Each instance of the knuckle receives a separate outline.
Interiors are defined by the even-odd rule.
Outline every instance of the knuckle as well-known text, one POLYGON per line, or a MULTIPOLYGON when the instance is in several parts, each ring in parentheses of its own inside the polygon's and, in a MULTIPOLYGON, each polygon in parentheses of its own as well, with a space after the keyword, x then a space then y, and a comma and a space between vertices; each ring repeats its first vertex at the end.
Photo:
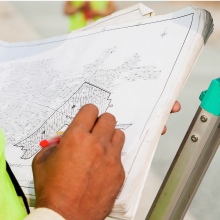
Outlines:
POLYGON ((79 143, 83 141, 85 137, 84 138, 85 134, 81 131, 74 131, 70 136, 72 142, 75 143, 79 143))
POLYGON ((103 146, 100 142, 97 142, 94 147, 95 152, 98 157, 103 157, 105 154, 105 150, 103 146))
POLYGON ((117 129, 116 128, 115 133, 120 139, 120 140, 124 142, 125 140, 125 136, 124 132, 119 129, 117 129))
POLYGON ((108 165, 112 168, 117 169, 119 169, 119 166, 117 165, 119 165, 117 157, 111 156, 108 161, 108 165))
POLYGON ((88 104, 84 105, 81 109, 87 109, 91 111, 94 111, 99 112, 99 110, 97 106, 93 104, 88 104))
POLYGON ((101 117, 110 122, 116 123, 116 119, 115 116, 109 113, 104 113, 99 117, 101 117))

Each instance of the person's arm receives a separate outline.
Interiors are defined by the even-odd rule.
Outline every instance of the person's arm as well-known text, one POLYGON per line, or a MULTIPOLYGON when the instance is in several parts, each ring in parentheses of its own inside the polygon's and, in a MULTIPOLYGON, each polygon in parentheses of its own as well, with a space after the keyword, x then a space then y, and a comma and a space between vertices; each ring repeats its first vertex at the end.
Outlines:
POLYGON ((99 16, 103 17, 107 16, 115 12, 116 10, 115 3, 113 1, 109 1, 108 4, 108 6, 106 10, 98 11, 91 10, 90 14, 92 18, 93 17, 99 16))
POLYGON ((80 7, 76 7, 73 5, 72 5, 71 1, 67 1, 64 8, 64 12, 67 16, 68 14, 69 16, 74 14, 81 10, 85 7, 85 4, 84 4, 80 7))
POLYGON ((98 117, 98 108, 91 104, 82 107, 62 137, 59 144, 55 147, 47 147, 42 149, 35 157, 32 164, 34 179, 36 198, 36 210, 26 220, 32 220, 36 214, 43 215, 41 208, 46 208, 44 215, 48 215, 48 208, 52 216, 54 212, 63 217, 47 217, 47 219, 59 220, 63 218, 69 220, 71 219, 78 220, 92 219, 101 220, 105 219, 110 212, 114 204, 116 198, 124 181, 125 173, 121 161, 121 152, 125 139, 124 133, 120 129, 115 129, 116 121, 115 117, 109 113, 105 113, 98 117))

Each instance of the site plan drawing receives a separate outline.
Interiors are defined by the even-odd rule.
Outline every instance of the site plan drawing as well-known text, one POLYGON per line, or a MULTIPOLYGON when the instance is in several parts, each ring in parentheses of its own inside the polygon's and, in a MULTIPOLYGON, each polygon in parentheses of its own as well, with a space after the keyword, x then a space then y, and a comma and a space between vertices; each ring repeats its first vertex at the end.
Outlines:
MULTIPOLYGON (((83 71, 82 75, 92 75, 87 79, 86 79, 73 95, 58 109, 53 111, 53 112, 34 133, 30 133, 35 127, 33 123, 33 119, 32 117, 28 123, 26 120, 27 113, 22 119, 21 115, 14 119, 13 123, 18 126, 20 126, 21 132, 23 127, 26 128, 25 132, 30 135, 16 144, 12 138, 14 132, 6 122, 5 124, 6 128, 8 126, 8 132, 6 136, 10 142, 15 143, 14 146, 21 147, 25 152, 21 159, 29 159, 35 155, 41 148, 39 145, 40 141, 44 140, 51 131, 58 132, 70 124, 81 107, 88 103, 92 103, 99 107, 100 114, 104 113, 111 105, 111 100, 109 99, 112 90, 118 86, 114 81, 120 80, 122 84, 125 81, 131 81, 157 79, 159 76, 160 72, 155 70, 155 66, 139 67, 137 65, 139 58, 137 54, 135 55, 119 67, 117 69, 107 70, 102 70, 104 69, 97 70, 98 64, 102 62, 98 59, 96 63, 85 67, 85 71, 83 71), (27 123, 26 125, 18 124, 23 122, 27 123), (31 123, 31 127, 27 125, 31 123)), ((131 124, 117 124, 116 127, 124 130, 131 124)), ((32 110, 28 109, 30 113, 36 117, 36 101, 32 110)), ((12 71, 11 79, 16 76, 15 72, 12 71)), ((107 50, 105 55, 114 52, 111 50, 107 50)), ((30 80, 25 83, 30 84, 32 80, 30 76, 30 80)), ((38 71, 44 72, 45 71, 38 68, 38 71)), ((46 72, 49 67, 45 67, 46 72)), ((47 97, 53 101, 52 97, 47 97)), ((28 76, 24 76, 26 79, 28 76)), ((66 94, 67 98, 68 94, 66 94)))
MULTIPOLYGON (((161 129, 163 125, 157 124, 159 118, 168 112, 178 89, 183 83, 187 75, 180 72, 189 50, 199 28, 199 16, 195 15, 195 9, 189 8, 160 17, 145 18, 131 22, 74 32, 63 36, 33 42, 15 43, 8 43, 0 41, 0 103, 0 124, 6 139, 6 158, 19 183, 27 196, 35 196, 31 166, 33 158, 41 149, 39 143, 49 134, 53 132, 64 131, 74 118, 80 108, 86 104, 91 103, 98 107, 100 115, 107 111, 116 117, 117 127, 125 133, 126 138, 121 156, 126 175, 124 185, 116 201, 113 211, 118 212, 134 197, 128 193, 135 192, 135 182, 146 179, 148 169, 161 131, 155 131, 156 126, 161 129), (145 174, 139 176, 140 172, 145 174), (146 160, 150 161, 145 164, 146 160)), ((140 198, 140 193, 136 196, 140 198)))

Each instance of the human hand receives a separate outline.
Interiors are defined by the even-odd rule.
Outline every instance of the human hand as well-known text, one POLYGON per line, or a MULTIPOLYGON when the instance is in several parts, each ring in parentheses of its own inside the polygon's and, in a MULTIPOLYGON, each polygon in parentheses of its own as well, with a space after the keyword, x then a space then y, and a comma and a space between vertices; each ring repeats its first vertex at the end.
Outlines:
MULTIPOLYGON (((173 106, 171 112, 171 113, 175 113, 180 111, 181 107, 180 103, 177 101, 176 101, 173 106)), ((161 134, 162 135, 164 135, 165 134, 167 129, 166 125, 165 125, 163 130, 161 134)))
POLYGON ((124 180, 125 176, 124 170, 121 161, 121 152, 125 139, 124 133, 121 130, 115 129, 116 122, 115 117, 108 113, 102 114, 97 121, 98 113, 98 108, 91 104, 82 107, 62 137, 59 144, 55 147, 47 147, 41 150, 35 157, 32 165, 33 169, 36 197, 36 208, 44 207, 55 211, 66 219, 83 220, 87 219, 98 220, 102 220, 110 213, 124 180))

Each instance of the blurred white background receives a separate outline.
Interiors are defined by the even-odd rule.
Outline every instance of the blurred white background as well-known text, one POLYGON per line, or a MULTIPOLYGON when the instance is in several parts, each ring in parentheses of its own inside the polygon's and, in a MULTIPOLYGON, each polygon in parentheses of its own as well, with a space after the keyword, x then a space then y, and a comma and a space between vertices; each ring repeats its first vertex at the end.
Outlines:
MULTIPOLYGON (((156 15, 169 13, 187 6, 192 5, 208 10, 212 15, 214 20, 215 28, 214 32, 210 38, 204 50, 198 60, 187 82, 178 99, 182 106, 181 112, 170 115, 167 123, 168 130, 165 135, 161 137, 156 153, 154 157, 146 185, 143 192, 141 200, 135 220, 145 219, 147 213, 172 161, 181 142, 200 103, 199 96, 202 91, 207 89, 212 79, 220 77, 220 2, 141 2, 156 11, 156 15)), ((28 41, 51 37, 67 33, 68 19, 63 13, 64 7, 64 2, 42 2, 0 2, 0 40, 11 42, 16 41, 28 41)), ((195 197, 185 218, 187 220, 215 220, 220 219, 220 149, 216 155, 195 197)), ((124 8, 139 2, 115 2, 118 11, 124 8)))

